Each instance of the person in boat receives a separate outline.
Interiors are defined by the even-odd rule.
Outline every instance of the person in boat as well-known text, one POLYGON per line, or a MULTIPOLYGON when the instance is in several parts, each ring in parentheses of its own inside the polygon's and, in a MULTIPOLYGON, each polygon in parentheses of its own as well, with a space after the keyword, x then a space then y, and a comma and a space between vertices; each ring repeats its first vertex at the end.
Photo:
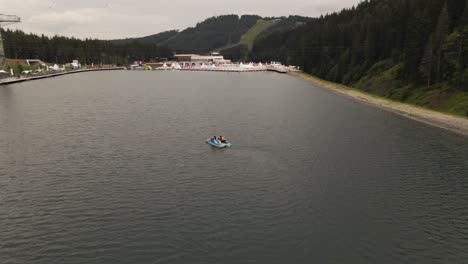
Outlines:
POLYGON ((219 141, 224 144, 225 142, 226 144, 226 139, 222 136, 219 136, 219 141))
POLYGON ((211 142, 214 143, 215 143, 216 137, 217 136, 214 136, 211 138, 211 142))

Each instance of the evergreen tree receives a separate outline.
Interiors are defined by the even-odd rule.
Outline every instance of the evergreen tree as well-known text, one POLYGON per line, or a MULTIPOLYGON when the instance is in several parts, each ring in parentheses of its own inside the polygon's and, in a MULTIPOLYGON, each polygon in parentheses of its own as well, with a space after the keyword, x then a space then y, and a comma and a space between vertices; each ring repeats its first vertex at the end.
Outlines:
POLYGON ((432 82, 432 76, 434 61, 434 49, 433 36, 430 36, 430 37, 426 45, 422 59, 422 60, 419 67, 420 72, 423 78, 425 78, 428 89, 431 86, 432 82))
POLYGON ((449 31, 449 22, 450 24, 449 17, 447 7, 447 3, 446 1, 440 13, 433 39, 434 43, 433 48, 434 46, 436 57, 436 81, 439 82, 441 81, 441 69, 443 61, 442 62, 443 50, 443 45, 445 40, 448 35, 449 31))
POLYGON ((451 78, 458 88, 468 91, 468 72, 466 72, 466 64, 468 60, 467 55, 468 57, 468 1, 466 1, 464 11, 457 24, 459 25, 452 34, 448 36, 444 44, 444 57, 450 67, 450 69, 453 73, 451 78))

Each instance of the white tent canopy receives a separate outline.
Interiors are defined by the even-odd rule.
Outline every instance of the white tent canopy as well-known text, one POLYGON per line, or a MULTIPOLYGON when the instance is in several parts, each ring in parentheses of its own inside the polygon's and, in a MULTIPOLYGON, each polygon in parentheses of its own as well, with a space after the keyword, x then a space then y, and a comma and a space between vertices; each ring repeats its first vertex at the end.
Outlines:
POLYGON ((178 70, 182 68, 177 62, 173 62, 175 63, 172 63, 171 67, 174 69, 178 70))

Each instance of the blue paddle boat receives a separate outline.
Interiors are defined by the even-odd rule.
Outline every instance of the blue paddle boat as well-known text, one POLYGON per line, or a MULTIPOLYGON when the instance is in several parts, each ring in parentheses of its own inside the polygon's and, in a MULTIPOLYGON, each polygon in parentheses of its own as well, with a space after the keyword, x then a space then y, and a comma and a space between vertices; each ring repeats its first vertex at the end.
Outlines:
POLYGON ((207 143, 215 147, 220 148, 226 148, 231 147, 232 144, 230 142, 226 141, 224 143, 220 142, 217 138, 210 138, 206 140, 207 143))

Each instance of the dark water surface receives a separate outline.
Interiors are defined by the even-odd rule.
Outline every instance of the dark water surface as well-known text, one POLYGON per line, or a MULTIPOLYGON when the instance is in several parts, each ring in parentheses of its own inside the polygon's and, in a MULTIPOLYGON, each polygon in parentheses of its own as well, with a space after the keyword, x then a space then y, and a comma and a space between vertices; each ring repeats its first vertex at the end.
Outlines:
POLYGON ((290 76, 270 73, 237 74, 176 72, 130 72, 122 71, 78 74, 0 87, 0 263, 74 263, 342 263, 466 263, 468 259, 468 138, 366 106, 290 76), (222 150, 212 148, 203 141, 214 134, 222 134, 233 142, 233 148, 222 150))

